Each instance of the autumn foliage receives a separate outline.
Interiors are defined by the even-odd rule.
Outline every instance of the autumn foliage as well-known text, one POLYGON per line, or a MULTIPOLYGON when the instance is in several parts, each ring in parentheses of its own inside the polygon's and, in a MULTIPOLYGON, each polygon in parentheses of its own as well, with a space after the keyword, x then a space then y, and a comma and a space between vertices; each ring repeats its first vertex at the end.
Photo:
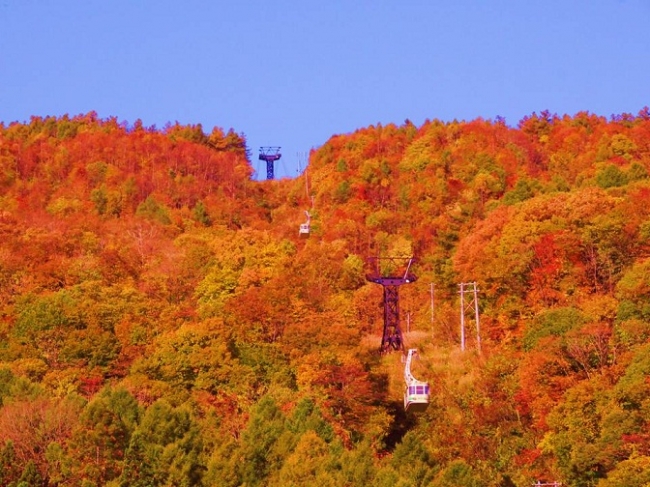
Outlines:
POLYGON ((87 115, 40 118, 0 126, 0 485, 138 486, 142 485, 515 486, 541 480, 579 486, 621 487, 646 484, 650 474, 650 112, 614 116, 533 114, 512 128, 501 119, 372 126, 334 137, 311 152, 305 173, 293 180, 256 181, 245 137, 232 131, 169 124, 161 129, 87 115), (369 256, 414 256, 417 281, 399 290, 405 340, 421 352, 414 374, 432 385, 431 405, 423 415, 405 415, 401 403, 402 365, 398 354, 379 355, 383 318, 381 287, 365 279, 369 256), (470 318, 467 350, 460 352, 458 283, 475 281, 479 287, 481 350, 470 318), (309 238, 297 233, 306 209, 312 214, 309 238))

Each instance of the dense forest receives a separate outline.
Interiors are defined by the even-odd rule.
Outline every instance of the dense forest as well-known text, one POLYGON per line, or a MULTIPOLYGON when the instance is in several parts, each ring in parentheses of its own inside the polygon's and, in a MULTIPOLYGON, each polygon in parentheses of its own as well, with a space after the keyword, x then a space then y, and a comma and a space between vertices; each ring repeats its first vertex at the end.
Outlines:
POLYGON ((538 481, 580 487, 641 487, 650 485, 650 110, 645 108, 636 115, 532 114, 512 128, 501 119, 372 126, 332 137, 310 153, 306 171, 295 179, 256 181, 246 137, 231 130, 169 124, 161 129, 88 115, 31 118, 30 122, 0 124, 0 486, 341 486, 524 487, 538 481), (383 325, 382 286, 367 280, 369 257, 416 257, 411 270, 418 280, 400 287, 401 324, 406 346, 420 351, 412 372, 431 386, 430 405, 424 413, 405 414, 402 402, 403 366, 401 352, 379 354, 383 325), (461 348, 459 284, 477 282, 480 332, 473 313, 466 313, 467 347, 461 348), (309 236, 298 234, 307 210, 312 215, 309 236))

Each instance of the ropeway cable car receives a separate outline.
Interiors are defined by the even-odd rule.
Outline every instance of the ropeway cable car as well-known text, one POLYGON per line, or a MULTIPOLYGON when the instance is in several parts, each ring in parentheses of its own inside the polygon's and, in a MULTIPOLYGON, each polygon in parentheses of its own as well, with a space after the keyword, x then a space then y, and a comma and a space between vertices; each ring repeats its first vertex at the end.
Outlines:
POLYGON ((407 355, 404 373, 405 382, 404 403, 405 412, 421 412, 427 409, 429 402, 430 392, 428 383, 418 380, 412 375, 410 370, 412 358, 418 351, 415 349, 409 349, 407 355))
POLYGON ((299 231, 299 235, 306 235, 308 236, 310 232, 310 214, 307 210, 305 212, 307 219, 306 223, 301 224, 300 227, 299 231))

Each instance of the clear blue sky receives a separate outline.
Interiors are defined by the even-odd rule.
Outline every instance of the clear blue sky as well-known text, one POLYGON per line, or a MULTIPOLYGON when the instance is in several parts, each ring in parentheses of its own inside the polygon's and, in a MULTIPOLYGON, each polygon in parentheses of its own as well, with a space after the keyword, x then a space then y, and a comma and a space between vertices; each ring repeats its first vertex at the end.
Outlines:
POLYGON ((624 112, 635 114, 650 102, 650 0, 377 0, 181 1, 155 0, 0 0, 0 122, 28 121, 31 115, 75 115, 95 110, 101 118, 116 116, 119 120, 163 127, 166 123, 201 124, 207 133, 215 126, 246 134, 254 168, 265 178, 265 168, 257 158, 259 145, 281 145, 283 156, 276 167, 276 177, 297 176, 300 154, 325 143, 331 136, 379 123, 401 125, 407 118, 419 126, 427 119, 452 120, 493 119, 500 115, 513 127, 526 115, 546 110, 562 115, 586 111, 607 117, 624 112))

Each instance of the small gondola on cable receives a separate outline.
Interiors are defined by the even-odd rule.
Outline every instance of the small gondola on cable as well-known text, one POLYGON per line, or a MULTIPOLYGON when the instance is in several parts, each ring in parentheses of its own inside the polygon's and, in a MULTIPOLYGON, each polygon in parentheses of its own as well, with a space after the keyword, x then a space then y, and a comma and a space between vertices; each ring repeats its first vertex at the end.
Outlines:
POLYGON ((409 349, 406 358, 404 374, 405 383, 404 400, 404 407, 406 412, 421 412, 427 409, 429 404, 430 390, 428 382, 421 381, 415 378, 411 372, 411 365, 412 359, 417 353, 417 349, 409 349))

